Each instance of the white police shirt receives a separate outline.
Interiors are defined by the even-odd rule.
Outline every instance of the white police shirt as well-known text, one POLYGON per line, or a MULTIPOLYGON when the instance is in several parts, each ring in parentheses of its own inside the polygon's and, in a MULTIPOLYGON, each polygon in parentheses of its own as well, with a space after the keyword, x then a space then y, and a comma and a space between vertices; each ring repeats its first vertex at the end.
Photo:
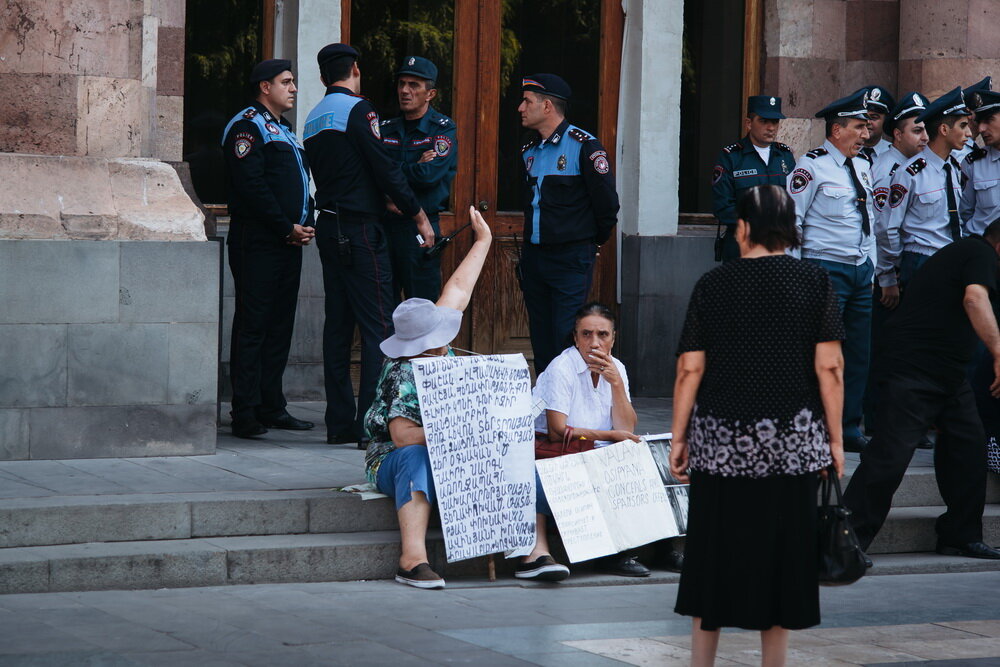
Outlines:
POLYGON ((1000 150, 991 147, 985 149, 975 148, 961 165, 967 180, 964 185, 959 209, 961 218, 965 223, 965 233, 982 235, 989 224, 1000 217, 1000 150))
MULTIPOLYGON (((889 213, 879 238, 879 263, 876 271, 880 286, 897 285, 896 273, 903 250, 930 256, 953 241, 949 227, 949 214, 946 191, 945 161, 927 147, 896 171, 892 178, 889 197, 889 213)), ((949 155, 948 163, 952 165, 952 182, 956 203, 961 195, 961 168, 949 155)))
POLYGON ((877 144, 873 147, 875 152, 876 158, 880 157, 887 152, 890 148, 894 148, 892 143, 883 137, 877 144))
POLYGON ((974 140, 970 138, 966 140, 965 145, 960 149, 956 149, 952 151, 952 155, 960 165, 965 159, 977 146, 974 140))
MULTIPOLYGON (((591 377, 591 372, 576 346, 570 346, 554 359, 538 377, 533 393, 534 398, 543 400, 547 409, 567 415, 566 425, 576 428, 599 430, 614 430, 611 413, 613 402, 612 387, 603 376, 599 376, 598 386, 594 387, 591 377)), ((611 357, 623 381, 626 396, 630 398, 628 378, 624 365, 617 358, 611 357)), ((542 433, 548 433, 546 411, 536 418, 535 430, 542 433)), ((613 443, 599 440, 594 446, 605 446, 613 443)))
MULTIPOLYGON (((875 243, 873 234, 864 235, 862 215, 858 207, 858 197, 844 156, 831 142, 825 141, 823 146, 808 152, 797 161, 795 169, 788 179, 787 187, 796 207, 796 225, 800 230, 802 241, 801 257, 860 265, 874 256, 875 243)), ((875 225, 873 184, 869 161, 860 155, 853 159, 854 168, 865 191, 865 205, 868 211, 870 226, 875 225)))

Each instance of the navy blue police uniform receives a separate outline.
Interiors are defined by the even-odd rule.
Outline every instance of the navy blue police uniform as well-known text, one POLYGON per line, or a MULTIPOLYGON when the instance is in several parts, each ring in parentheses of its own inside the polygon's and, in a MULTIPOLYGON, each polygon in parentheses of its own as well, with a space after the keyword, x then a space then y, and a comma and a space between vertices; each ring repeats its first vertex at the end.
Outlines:
MULTIPOLYGON (((451 119, 430 106, 423 117, 411 121, 398 117, 383 121, 381 128, 382 140, 391 156, 399 163, 408 183, 428 217, 436 237, 440 239, 439 213, 447 208, 452 184, 458 165, 458 146, 456 125, 451 119), (432 160, 420 163, 420 159, 427 150, 434 150, 436 155, 432 160)), ((424 298, 436 302, 441 290, 440 253, 428 258, 424 249, 413 243, 418 231, 413 218, 404 218, 388 210, 383 220, 388 236, 394 283, 394 294, 403 294, 405 298, 424 298)), ((433 81, 437 79, 437 68, 432 62, 424 58, 414 56, 406 58, 396 77, 407 74, 433 81)))
MULTIPOLYGON (((229 210, 231 219, 227 241, 229 262, 235 286, 235 311, 232 329, 230 365, 234 430, 237 434, 250 424, 280 421, 286 414, 286 402, 282 388, 282 377, 289 354, 301 272, 302 248, 287 242, 294 225, 312 226, 313 214, 306 155, 287 121, 274 115, 261 103, 255 102, 234 116, 225 129, 222 141, 225 160, 229 210)), ((251 77, 252 82, 270 79, 291 68, 291 61, 273 60, 258 64, 251 77)))
MULTIPOLYGON (((525 171, 524 244, 518 272, 529 318, 529 329, 536 373, 540 373, 564 349, 566 336, 572 331, 574 314, 586 301, 591 285, 594 260, 599 246, 608 240, 617 221, 619 201, 607 153, 595 137, 563 120, 546 140, 537 136, 522 147, 522 157, 525 171)), ((569 85, 556 75, 541 74, 523 79, 522 90, 568 99, 570 95, 569 85)))
MULTIPOLYGON (((363 438, 363 419, 373 399, 383 356, 378 344, 393 333, 391 315, 396 303, 392 288, 392 275, 386 236, 381 220, 389 197, 405 216, 415 216, 421 209, 399 166, 381 141, 380 120, 372 102, 343 86, 329 86, 323 100, 309 113, 303 132, 305 146, 316 187, 317 226, 316 236, 323 268, 325 299, 325 321, 323 337, 325 390, 327 401, 325 418, 329 442, 353 442, 363 438), (362 341, 360 382, 356 406, 350 370, 354 325, 358 326, 362 341)), ((357 52, 348 45, 336 44, 322 48, 317 59, 321 67, 333 58, 357 58, 357 52)))
MULTIPOLYGON (((739 249, 735 239, 736 215, 736 203, 744 191, 751 187, 770 184, 785 187, 787 178, 794 168, 795 159, 791 149, 783 143, 775 142, 766 147, 756 147, 748 135, 739 141, 723 148, 718 155, 712 174, 712 188, 713 210, 719 225, 716 243, 716 261, 728 261, 740 258, 739 249), (762 152, 767 155, 766 163, 762 152)), ((780 120, 785 118, 781 111, 781 98, 763 95, 748 97, 747 112, 766 119, 780 120)))

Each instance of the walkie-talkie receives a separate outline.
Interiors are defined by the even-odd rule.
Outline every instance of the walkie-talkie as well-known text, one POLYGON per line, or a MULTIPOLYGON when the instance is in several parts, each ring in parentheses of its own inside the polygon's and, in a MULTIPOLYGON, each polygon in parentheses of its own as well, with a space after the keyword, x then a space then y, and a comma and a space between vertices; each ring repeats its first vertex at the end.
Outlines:
POLYGON ((423 252, 426 259, 431 259, 440 254, 445 247, 460 233, 465 229, 471 225, 471 221, 449 235, 438 239, 434 245, 423 252))

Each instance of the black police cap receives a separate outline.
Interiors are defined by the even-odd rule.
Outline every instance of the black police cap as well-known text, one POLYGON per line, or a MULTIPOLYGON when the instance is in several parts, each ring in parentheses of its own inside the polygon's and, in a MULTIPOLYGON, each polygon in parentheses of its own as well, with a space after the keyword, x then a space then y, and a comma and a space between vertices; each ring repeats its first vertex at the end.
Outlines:
POLYGON ((896 103, 892 95, 886 88, 876 85, 873 85, 864 87, 855 92, 866 92, 868 96, 868 103, 867 108, 869 112, 875 112, 885 114, 889 114, 891 110, 895 107, 896 103))
POLYGON ((333 43, 325 46, 320 50, 317 56, 317 62, 320 67, 332 60, 343 57, 350 57, 356 60, 358 57, 358 53, 354 48, 347 44, 339 43, 333 43))
POLYGON ((748 96, 747 107, 747 114, 752 113, 761 118, 772 120, 780 120, 786 118, 781 109, 781 98, 779 97, 764 95, 748 96))
POLYGON ((925 122, 931 119, 954 115, 968 115, 970 112, 965 103, 961 86, 954 89, 946 93, 930 104, 927 107, 917 118, 917 122, 925 122))
POLYGON ((554 74, 541 73, 528 76, 522 79, 522 91, 528 91, 540 93, 565 100, 568 100, 571 96, 571 88, 562 78, 554 74))
POLYGON ((991 111, 996 112, 1000 107, 1000 92, 990 91, 986 90, 973 94, 977 99, 977 105, 970 110, 978 114, 982 112, 991 111))
POLYGON ((431 81, 437 81, 438 70, 435 64, 427 58, 416 56, 410 56, 405 58, 402 65, 396 73, 397 77, 401 75, 411 75, 431 81))
POLYGON ((291 71, 292 65, 291 60, 285 59, 269 59, 261 62, 254 66, 249 79, 250 83, 255 83, 271 79, 285 71, 291 71))
POLYGON ((895 105, 890 113, 890 119, 895 122, 908 118, 918 116, 926 110, 930 103, 928 99, 918 92, 914 91, 902 96, 899 102, 895 105))
POLYGON ((982 97, 982 93, 992 91, 992 80, 991 76, 987 76, 978 82, 968 87, 963 90, 963 95, 969 108, 974 112, 983 105, 982 97))
POLYGON ((818 118, 824 118, 829 120, 840 118, 857 118, 867 120, 867 116, 868 92, 867 88, 862 88, 848 96, 837 100, 829 104, 814 115, 818 118))

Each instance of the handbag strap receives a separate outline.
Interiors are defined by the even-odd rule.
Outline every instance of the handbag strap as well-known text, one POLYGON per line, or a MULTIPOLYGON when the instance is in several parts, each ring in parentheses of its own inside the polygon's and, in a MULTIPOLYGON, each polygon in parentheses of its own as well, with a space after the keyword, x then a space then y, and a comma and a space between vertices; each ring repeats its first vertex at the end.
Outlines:
POLYGON ((843 507, 843 497, 842 488, 834 466, 830 465, 827 469, 827 474, 826 478, 821 480, 821 498, 822 506, 827 507, 831 506, 831 488, 836 496, 836 504, 843 507))

